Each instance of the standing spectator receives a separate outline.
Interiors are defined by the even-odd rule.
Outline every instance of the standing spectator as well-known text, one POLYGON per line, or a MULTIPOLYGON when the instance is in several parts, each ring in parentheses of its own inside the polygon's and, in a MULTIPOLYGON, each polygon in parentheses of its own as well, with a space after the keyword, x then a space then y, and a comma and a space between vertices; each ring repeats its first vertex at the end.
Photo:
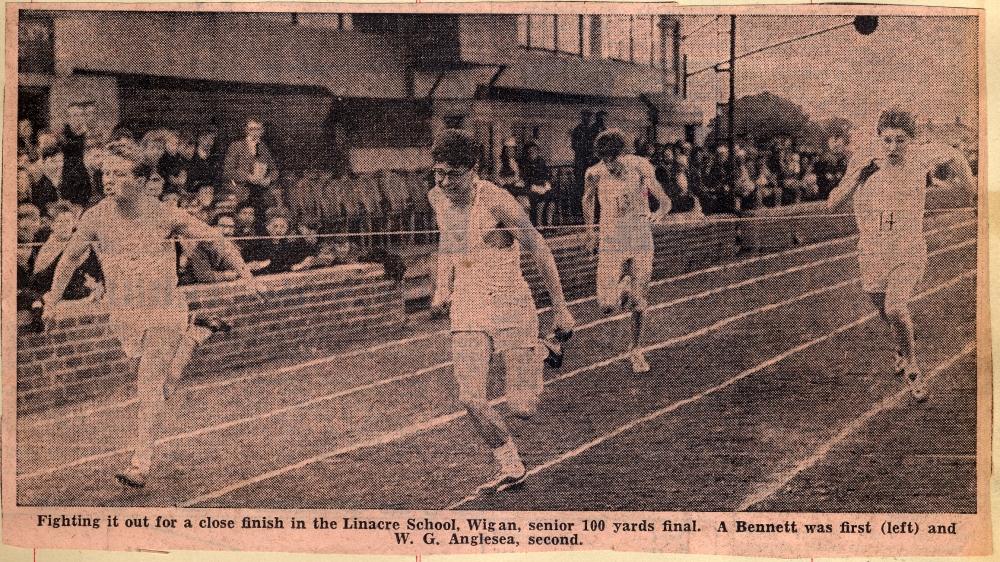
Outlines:
POLYGON ((92 206, 102 199, 104 194, 103 187, 103 179, 101 169, 105 154, 105 149, 101 146, 92 146, 87 148, 84 154, 84 162, 87 172, 87 180, 90 196, 87 207, 92 206))
POLYGON ((161 130, 155 130, 146 133, 141 140, 142 156, 143 163, 151 167, 158 172, 161 160, 165 154, 165 131, 161 130))
POLYGON ((207 128, 200 131, 197 136, 196 146, 189 163, 188 180, 192 186, 204 183, 218 184, 220 164, 216 146, 217 133, 214 128, 207 128))
POLYGON ((514 137, 510 137, 505 142, 501 150, 499 167, 496 178, 498 185, 513 195, 526 211, 530 211, 531 205, 530 191, 525 183, 517 156, 517 141, 514 137))
MULTIPOLYGON (((592 161, 594 135, 592 135, 592 121, 593 112, 589 109, 583 109, 580 114, 580 122, 571 130, 571 146, 574 156, 574 192, 570 200, 576 202, 582 201, 583 183, 585 174, 592 161)), ((579 214, 578 209, 573 209, 574 214, 579 214)))
POLYGON ((79 206, 85 206, 89 201, 91 194, 87 178, 88 174, 84 162, 84 154, 88 138, 88 131, 84 104, 74 103, 67 108, 67 122, 64 128, 62 145, 63 165, 60 193, 61 197, 79 206))
MULTIPOLYGON (((77 209, 64 201, 53 205, 50 211, 51 217, 51 233, 42 245, 38 248, 33 265, 32 275, 26 287, 20 287, 31 291, 37 300, 50 289, 57 264, 74 233, 78 218, 77 209)), ((100 265, 94 253, 92 251, 83 263, 75 272, 63 295, 64 299, 76 300, 85 298, 98 291, 103 279, 100 265)))
POLYGON ((264 127, 261 121, 254 119, 247 121, 245 138, 234 141, 227 151, 224 162, 224 175, 226 180, 232 184, 232 189, 255 210, 258 222, 263 219, 265 211, 272 205, 270 187, 278 177, 278 169, 269 149, 262 141, 264 127))
POLYGON ((59 147, 49 147, 41 155, 39 170, 41 175, 40 179, 33 185, 31 203, 39 209, 44 211, 49 205, 63 198, 64 172, 64 156, 59 147))
POLYGON ((531 210, 530 217, 535 226, 551 226, 555 203, 555 194, 552 188, 550 171, 540 152, 538 145, 530 141, 525 147, 525 157, 521 168, 524 182, 530 191, 531 210))
POLYGON ((29 119, 21 119, 18 124, 18 155, 26 157, 29 162, 38 160, 38 148, 32 123, 29 119))
MULTIPOLYGON (((594 142, 598 135, 599 135, 607 129, 606 119, 607 115, 607 112, 603 110, 598 110, 595 115, 593 123, 590 130, 590 143, 592 147, 594 142)), ((597 159, 592 153, 591 155, 590 162, 592 166, 595 162, 596 164, 597 159)))
POLYGON ((829 194, 840 182, 847 170, 849 155, 847 150, 848 138, 844 135, 832 135, 827 140, 825 149, 817 158, 813 166, 817 179, 820 197, 825 199, 829 194))
POLYGON ((187 165, 183 157, 179 152, 179 146, 180 140, 177 132, 172 130, 168 130, 163 132, 162 138, 164 151, 157 164, 157 173, 170 184, 172 178, 177 177, 183 169, 185 173, 187 165))

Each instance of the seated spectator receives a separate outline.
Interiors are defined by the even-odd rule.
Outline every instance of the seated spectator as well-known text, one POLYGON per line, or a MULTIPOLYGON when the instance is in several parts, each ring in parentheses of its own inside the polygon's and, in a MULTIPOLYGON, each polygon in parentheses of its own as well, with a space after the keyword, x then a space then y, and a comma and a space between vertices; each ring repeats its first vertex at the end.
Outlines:
POLYGON ((109 142, 114 142, 122 140, 127 140, 135 142, 135 134, 130 128, 119 125, 112 130, 109 137, 109 142))
POLYGON ((146 180, 143 186, 143 194, 150 197, 159 198, 164 192, 165 183, 162 177, 155 173, 152 173, 146 180))
POLYGON ((239 203, 235 194, 226 193, 221 195, 217 194, 210 213, 210 219, 213 223, 218 215, 228 214, 234 217, 239 207, 239 203))
POLYGON ((159 164, 165 153, 165 144, 164 135, 167 133, 163 130, 157 129, 146 133, 141 140, 141 145, 143 156, 143 162, 152 167, 158 174, 159 164))
MULTIPOLYGON (((18 287, 23 291, 28 291, 24 295, 37 301, 50 289, 58 261, 68 244, 75 230, 79 215, 77 208, 65 202, 58 202, 51 206, 51 233, 37 251, 30 278, 25 287, 18 287)), ((71 300, 83 299, 92 296, 98 297, 102 292, 103 275, 99 263, 94 253, 90 252, 83 264, 75 271, 62 299, 71 300)))
POLYGON ((185 167, 189 167, 196 149, 196 142, 194 137, 189 131, 184 131, 179 134, 178 150, 177 151, 179 155, 183 160, 185 167))
POLYGON ((497 185, 506 190, 518 200, 527 211, 531 209, 529 190, 524 182, 519 163, 515 156, 517 148, 517 139, 509 138, 505 142, 501 150, 499 167, 496 176, 497 185))
POLYGON ((191 185, 199 185, 207 182, 217 186, 220 179, 221 167, 221 160, 216 148, 217 133, 214 129, 206 128, 198 133, 195 149, 189 161, 189 167, 188 179, 191 185))
POLYGON ((820 190, 817 175, 811 171, 805 174, 802 181, 802 191, 804 200, 811 201, 819 199, 820 195, 820 190))
POLYGON ((44 212, 50 204, 62 199, 63 181, 64 157, 60 148, 56 146, 47 148, 42 153, 39 170, 41 174, 40 179, 33 185, 31 203, 44 212))
POLYGON ((325 238, 319 241, 317 247, 317 254, 312 265, 313 268, 318 268, 350 263, 354 263, 358 257, 359 249, 346 237, 335 237, 333 238, 325 238))
MULTIPOLYGON (((239 277, 239 272, 219 254, 214 249, 211 245, 204 242, 188 241, 182 241, 182 247, 185 260, 184 271, 180 279, 180 284, 212 283, 235 280, 239 277)), ((214 222, 214 226, 225 238, 231 238, 235 230, 235 219, 230 215, 219 215, 214 222)))
POLYGON ((235 218, 235 228, 234 237, 237 238, 236 243, 246 261, 260 261, 260 257, 262 252, 261 244, 261 240, 257 238, 258 234, 256 230, 256 212, 253 206, 248 205, 244 205, 239 208, 235 218))
POLYGON ((268 237, 262 240, 260 245, 261 249, 260 261, 268 262, 266 266, 260 269, 260 273, 266 274, 305 270, 309 268, 313 261, 313 248, 308 242, 301 238, 287 237, 289 230, 289 223, 287 215, 283 210, 273 208, 269 210, 266 225, 268 237))
POLYGON ((198 187, 196 192, 193 197, 188 197, 182 204, 185 209, 194 216, 207 223, 211 220, 212 213, 215 197, 215 193, 214 186, 210 184, 203 184, 198 187))
POLYGON ((195 186, 191 186, 188 181, 188 171, 184 166, 176 169, 173 175, 165 177, 166 182, 165 189, 182 193, 190 193, 195 186))
POLYGON ((40 211, 32 203, 18 205, 17 233, 17 325, 19 330, 34 331, 41 331, 43 327, 40 309, 33 309, 33 305, 37 298, 28 288, 34 268, 37 254, 48 233, 42 227, 42 220, 40 211))
POLYGON ((531 209, 531 221, 537 226, 547 226, 551 224, 555 205, 555 194, 552 187, 550 170, 542 156, 537 144, 530 142, 525 146, 525 157, 521 167, 522 175, 525 185, 530 189, 531 209))
POLYGON ((169 204, 174 207, 181 207, 180 202, 182 194, 176 191, 163 191, 159 197, 161 201, 169 204))

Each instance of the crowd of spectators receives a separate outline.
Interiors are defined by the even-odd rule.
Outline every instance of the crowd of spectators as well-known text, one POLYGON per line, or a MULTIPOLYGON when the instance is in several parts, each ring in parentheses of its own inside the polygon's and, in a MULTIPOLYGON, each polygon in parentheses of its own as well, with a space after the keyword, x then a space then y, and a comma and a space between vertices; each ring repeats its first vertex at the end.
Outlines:
MULTIPOLYGON (((162 128, 149 131, 137 138, 128 128, 101 131, 94 118, 93 104, 71 104, 66 113, 66 126, 58 133, 48 130, 36 131, 29 120, 21 120, 18 127, 18 308, 20 325, 38 324, 37 303, 51 285, 55 267, 82 214, 105 196, 100 170, 106 142, 128 138, 140 145, 150 173, 143 187, 148 194, 179 207, 210 224, 232 240, 252 269, 259 274, 289 272, 359 260, 361 248, 349 238, 318 237, 320 226, 307 219, 298 220, 286 206, 284 187, 278 185, 279 167, 263 140, 264 126, 259 120, 248 120, 244 136, 232 142, 223 150, 217 145, 218 131, 208 127, 192 132, 162 128)), ((234 280, 238 276, 209 247, 198 241, 178 241, 178 276, 181 284, 234 280)), ((64 296, 64 300, 99 299, 104 287, 99 262, 92 253, 75 275, 64 296)))

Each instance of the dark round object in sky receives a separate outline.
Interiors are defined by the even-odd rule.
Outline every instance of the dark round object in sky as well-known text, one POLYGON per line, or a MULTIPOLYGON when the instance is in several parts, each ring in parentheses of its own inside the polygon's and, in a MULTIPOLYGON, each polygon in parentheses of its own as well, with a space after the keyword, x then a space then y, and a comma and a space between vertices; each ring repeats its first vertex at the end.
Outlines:
POLYGON ((876 30, 878 23, 878 16, 857 16, 854 20, 853 24, 857 32, 863 35, 868 35, 872 33, 876 30))

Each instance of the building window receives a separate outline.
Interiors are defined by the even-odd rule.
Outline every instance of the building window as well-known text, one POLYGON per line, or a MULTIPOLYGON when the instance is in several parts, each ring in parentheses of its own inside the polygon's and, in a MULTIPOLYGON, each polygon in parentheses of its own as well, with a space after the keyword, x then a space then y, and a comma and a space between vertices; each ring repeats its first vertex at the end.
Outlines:
POLYGON ((633 56, 632 61, 639 64, 652 66, 653 47, 652 21, 654 19, 650 16, 634 16, 632 28, 633 44, 633 56))
POLYGON ((359 13, 352 15, 350 19, 352 28, 359 32, 377 34, 394 34, 399 32, 399 14, 389 14, 375 13, 363 14, 359 13))
POLYGON ((331 14, 309 13, 298 13, 294 14, 296 24, 303 27, 310 27, 340 30, 349 30, 353 29, 352 14, 331 14))
POLYGON ((55 70, 53 25, 53 18, 45 17, 27 16, 22 12, 18 22, 18 72, 50 74, 55 70))
POLYGON ((555 16, 549 15, 533 15, 529 17, 529 38, 532 48, 536 48, 548 50, 555 50, 555 16))
POLYGON ((583 47, 581 40, 582 34, 582 16, 564 15, 556 15, 557 50, 564 53, 576 55, 582 55, 583 47))
POLYGON ((631 30, 631 16, 610 15, 602 17, 602 58, 632 62, 631 53, 631 30))

